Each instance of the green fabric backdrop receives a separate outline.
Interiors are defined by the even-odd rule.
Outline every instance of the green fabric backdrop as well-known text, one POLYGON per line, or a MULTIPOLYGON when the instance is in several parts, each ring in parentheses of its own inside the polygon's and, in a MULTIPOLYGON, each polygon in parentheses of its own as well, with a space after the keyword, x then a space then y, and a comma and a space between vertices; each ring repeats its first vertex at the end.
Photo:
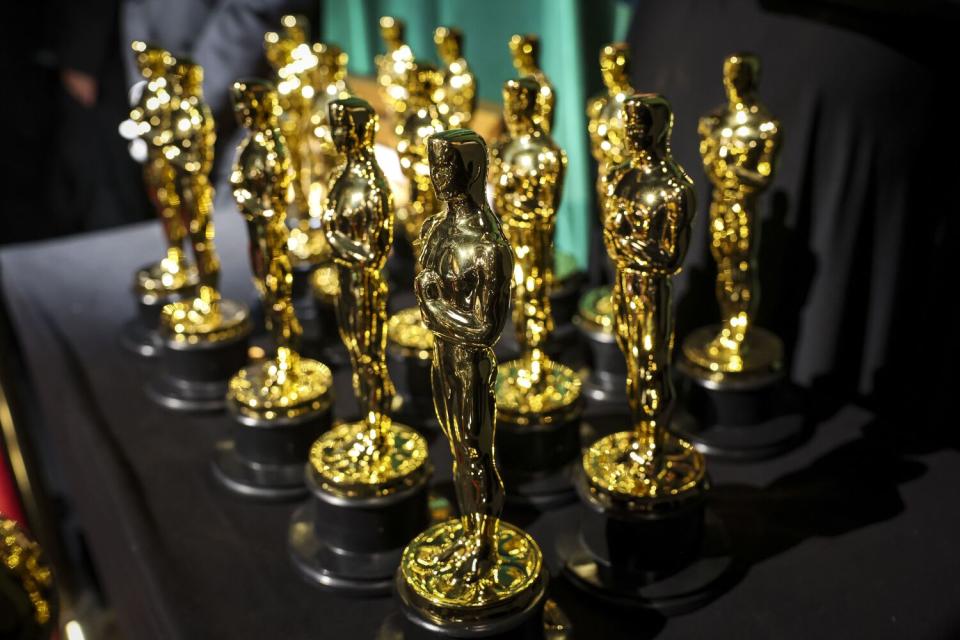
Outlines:
POLYGON ((541 64, 557 91, 557 108, 554 136, 569 156, 568 174, 557 225, 556 244, 558 250, 572 254, 582 268, 587 265, 590 216, 594 209, 594 182, 595 166, 589 151, 585 114, 586 100, 601 87, 598 63, 599 49, 607 42, 624 39, 632 7, 623 1, 611 0, 321 0, 321 40, 341 45, 350 55, 350 73, 370 76, 374 70, 374 56, 384 51, 377 24, 381 15, 394 15, 407 23, 407 40, 417 57, 437 61, 432 36, 435 26, 457 26, 465 33, 465 56, 477 77, 479 93, 482 99, 501 104, 501 88, 506 80, 515 76, 507 45, 510 36, 516 33, 537 33, 541 39, 541 64))

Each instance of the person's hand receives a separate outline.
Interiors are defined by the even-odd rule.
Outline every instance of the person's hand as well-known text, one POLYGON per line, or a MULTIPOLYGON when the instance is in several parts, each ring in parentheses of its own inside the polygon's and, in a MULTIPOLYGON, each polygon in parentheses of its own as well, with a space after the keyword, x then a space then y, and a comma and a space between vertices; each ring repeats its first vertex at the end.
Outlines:
POLYGON ((98 91, 98 81, 91 75, 84 72, 72 69, 64 69, 61 73, 61 80, 65 89, 70 96, 83 106, 87 108, 93 107, 96 104, 98 91))

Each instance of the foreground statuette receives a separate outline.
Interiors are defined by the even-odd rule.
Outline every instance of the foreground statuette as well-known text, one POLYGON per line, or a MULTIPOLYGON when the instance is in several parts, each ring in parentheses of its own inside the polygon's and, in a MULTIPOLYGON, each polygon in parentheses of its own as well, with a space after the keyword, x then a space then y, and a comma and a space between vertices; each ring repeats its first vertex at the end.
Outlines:
POLYGON ((503 92, 507 133, 491 150, 491 176, 496 212, 502 217, 504 232, 514 250, 513 322, 521 351, 520 357, 500 365, 496 385, 498 416, 498 463, 506 478, 511 499, 540 506, 552 506, 575 500, 568 467, 580 452, 579 421, 583 408, 580 379, 573 369, 554 360, 545 352, 554 327, 550 294, 554 280, 554 260, 553 239, 567 161, 565 153, 543 129, 543 109, 538 97, 541 86, 532 76, 506 82, 503 92))
POLYGON ((339 292, 336 305, 341 337, 348 351, 353 370, 353 388, 362 413, 359 420, 336 425, 313 444, 305 476, 312 498, 293 515, 289 536, 290 550, 295 565, 307 579, 327 587, 360 594, 389 593, 404 545, 429 523, 427 485, 432 472, 425 439, 411 428, 392 420, 389 414, 395 391, 386 366, 386 306, 388 290, 382 271, 392 242, 393 222, 392 200, 387 182, 376 161, 373 144, 379 121, 371 106, 357 97, 331 103, 329 119, 335 143, 345 159, 335 175, 322 217, 324 232, 333 252, 339 276, 339 292))
POLYGON ((196 296, 164 305, 159 328, 162 343, 159 372, 148 382, 147 395, 169 409, 187 411, 211 411, 224 409, 228 382, 234 372, 246 362, 248 343, 252 328, 249 311, 243 303, 222 298, 218 289, 220 265, 214 244, 213 206, 214 192, 210 179, 216 135, 212 113, 202 97, 203 69, 189 59, 180 57, 168 74, 172 89, 170 134, 163 149, 164 155, 174 169, 176 190, 182 224, 188 232, 198 275, 196 296))
POLYGON ((699 120, 700 152, 713 189, 710 210, 710 249, 717 266, 716 297, 720 308, 721 324, 697 329, 683 341, 680 368, 686 405, 691 413, 675 427, 704 453, 737 458, 760 458, 777 454, 798 443, 805 431, 801 412, 792 405, 785 379, 782 342, 775 334, 755 325, 760 292, 757 259, 760 236, 758 213, 759 196, 771 183, 781 142, 781 125, 757 99, 759 59, 751 54, 733 54, 723 62, 723 82, 728 102, 699 120))
POLYGON ((161 344, 158 328, 162 309, 166 304, 194 296, 197 283, 196 268, 185 259, 184 244, 187 232, 180 215, 180 204, 177 198, 176 174, 174 168, 164 152, 167 140, 171 138, 173 89, 167 72, 177 64, 175 58, 165 50, 136 41, 131 44, 138 67, 145 81, 139 99, 130 112, 130 120, 135 125, 136 133, 145 145, 144 181, 148 195, 160 219, 166 242, 166 255, 161 261, 143 266, 135 275, 133 289, 138 309, 137 316, 123 326, 120 343, 128 350, 144 357, 159 356, 161 344))
POLYGON ((325 365, 299 355, 296 344, 301 332, 291 301, 293 275, 288 249, 288 231, 285 221, 287 194, 294 176, 283 136, 279 129, 277 93, 269 83, 250 79, 233 84, 234 105, 240 126, 250 131, 239 147, 230 180, 237 205, 249 226, 251 262, 255 284, 260 292, 272 345, 266 357, 243 368, 230 379, 226 406, 238 424, 230 438, 218 443, 213 464, 214 475, 226 488, 243 495, 266 499, 288 499, 305 493, 303 470, 311 443, 331 424, 332 374, 325 365))
POLYGON ((414 285, 425 324, 435 336, 432 371, 436 412, 454 458, 453 475, 461 516, 432 526, 418 536, 405 548, 396 580, 397 591, 406 620, 408 639, 433 632, 456 637, 498 636, 528 628, 541 633, 547 576, 539 546, 527 533, 499 519, 505 494, 494 457, 496 360, 493 350, 507 319, 514 262, 510 246, 484 196, 487 167, 486 146, 475 132, 459 129, 436 134, 428 140, 431 177, 438 197, 446 208, 426 222, 421 234, 420 271, 414 285))
POLYGON ((668 432, 675 402, 671 370, 674 325, 671 294, 672 278, 680 269, 687 250, 695 204, 693 182, 672 159, 669 144, 673 115, 666 100, 654 94, 639 94, 625 101, 626 161, 611 167, 603 179, 604 199, 603 224, 605 245, 617 271, 612 296, 614 333, 627 362, 627 397, 632 416, 631 428, 602 437, 583 453, 577 486, 585 507, 580 530, 566 561, 565 572, 575 585, 607 600, 639 604, 671 612, 693 608, 713 596, 729 565, 703 553, 704 540, 712 536, 713 519, 705 529, 705 499, 709 485, 704 458, 692 445, 668 432))

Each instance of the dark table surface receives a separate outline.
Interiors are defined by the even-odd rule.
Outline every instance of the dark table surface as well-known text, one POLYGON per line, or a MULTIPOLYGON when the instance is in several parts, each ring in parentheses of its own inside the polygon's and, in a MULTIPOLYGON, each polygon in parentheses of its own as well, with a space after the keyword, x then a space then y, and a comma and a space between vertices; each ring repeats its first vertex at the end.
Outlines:
MULTIPOLYGON (((147 400, 142 387, 155 365, 124 353, 117 340, 120 327, 135 311, 130 289, 134 270, 161 254, 161 235, 156 224, 55 241, 0 251, 0 272, 4 302, 27 366, 20 379, 32 387, 42 419, 31 425, 43 447, 44 463, 56 467, 90 546, 96 570, 128 638, 370 638, 395 605, 390 598, 356 600, 318 590, 302 582, 288 561, 285 543, 288 518, 296 505, 248 502, 227 494, 214 485, 207 470, 211 447, 230 427, 225 416, 185 416, 164 411, 147 400)), ((960 489, 960 458, 956 450, 933 447, 910 455, 895 450, 889 429, 866 410, 849 404, 815 414, 815 430, 809 441, 785 456, 755 464, 711 464, 713 507, 727 527, 745 571, 730 589, 696 612, 670 619, 651 614, 606 608, 574 592, 561 580, 554 581, 555 595, 574 622, 577 638, 707 637, 720 638, 960 638, 960 509, 954 492, 960 489)), ((225 296, 253 302, 241 216, 225 210, 217 219, 225 296)), ((577 505, 544 514, 508 510, 504 517, 528 528, 541 544, 554 574, 558 567, 555 550, 557 535, 577 527, 577 505)), ((449 479, 449 455, 440 436, 432 441, 439 483, 449 479)), ((338 372, 338 410, 349 413, 352 403, 344 370, 338 372)))

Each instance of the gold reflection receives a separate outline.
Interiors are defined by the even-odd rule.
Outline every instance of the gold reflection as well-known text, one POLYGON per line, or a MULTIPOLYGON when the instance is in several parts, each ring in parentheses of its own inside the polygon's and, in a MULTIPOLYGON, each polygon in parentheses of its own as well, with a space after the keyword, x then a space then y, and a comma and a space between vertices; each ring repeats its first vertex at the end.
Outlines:
POLYGON ((705 169, 713 187, 710 215, 711 252, 717 264, 716 294, 721 314, 720 332, 708 328, 691 335, 683 345, 684 355, 692 362, 713 372, 732 373, 780 369, 782 362, 782 344, 774 335, 754 327, 759 294, 757 259, 759 228, 756 220, 757 198, 770 184, 781 140, 780 124, 759 101, 756 94, 759 65, 758 57, 748 54, 733 54, 723 64, 723 80, 728 102, 699 121, 700 149, 705 169))
POLYGON ((705 484, 705 469, 701 455, 688 444, 667 432, 676 397, 670 374, 674 329, 671 294, 671 277, 679 271, 688 248, 691 220, 695 211, 693 182, 672 158, 669 145, 673 116, 666 100, 654 94, 638 94, 624 102, 626 161, 612 167, 600 180, 604 191, 603 229, 606 248, 617 269, 612 298, 615 337, 625 357, 627 368, 627 397, 632 416, 633 430, 610 435, 594 443, 583 456, 583 466, 592 491, 611 500, 636 501, 648 507, 666 496, 673 498, 701 490, 705 484))
POLYGON ((166 255, 159 263, 137 273, 137 289, 144 294, 164 295, 189 291, 196 283, 196 272, 186 259, 184 248, 187 231, 180 216, 180 203, 176 181, 176 172, 163 151, 173 135, 173 113, 172 104, 174 93, 167 71, 176 65, 176 60, 168 51, 136 41, 131 44, 138 67, 146 83, 137 104, 130 111, 130 119, 135 123, 139 137, 147 144, 147 160, 144 166, 144 179, 148 195, 160 217, 167 244, 166 255))
POLYGON ((538 116, 541 120, 540 125, 544 132, 549 134, 552 130, 554 119, 555 95, 554 88, 540 66, 540 44, 538 36, 531 34, 516 34, 511 37, 508 44, 514 66, 517 71, 519 77, 533 77, 540 86, 538 116))
POLYGON ((405 42, 405 24, 399 19, 389 16, 383 16, 379 21, 381 37, 386 47, 386 53, 375 58, 377 73, 377 80, 382 98, 391 118, 397 121, 404 115, 407 109, 408 92, 407 85, 407 74, 414 59, 411 49, 405 42))
POLYGON ((448 27, 438 27, 434 33, 434 40, 441 65, 442 80, 434 100, 437 105, 439 114, 446 128, 466 127, 472 119, 477 100, 476 79, 463 55, 463 34, 460 29, 448 27))
POLYGON ((266 323, 273 339, 274 352, 262 362, 252 364, 238 372, 229 383, 228 398, 241 413, 269 419, 293 417, 329 407, 332 376, 326 365, 300 356, 295 348, 302 332, 291 302, 293 277, 291 262, 287 250, 289 232, 285 224, 287 193, 295 176, 278 120, 279 106, 276 90, 269 83, 251 80, 236 82, 233 86, 234 107, 240 126, 248 130, 248 135, 239 146, 230 180, 238 207, 247 220, 250 239, 250 255, 254 281, 263 299, 266 323))
POLYGON ((378 118, 370 105, 358 97, 331 102, 329 116, 333 142, 344 158, 333 179, 322 217, 323 230, 336 262, 339 283, 336 307, 340 334, 349 355, 353 372, 353 388, 363 416, 359 422, 340 426, 320 437, 311 452, 310 459, 314 469, 330 488, 353 494, 381 495, 400 487, 425 470, 427 447, 425 440, 411 429, 392 421, 387 414, 395 393, 386 365, 386 305, 388 290, 382 271, 392 244, 393 226, 393 208, 390 189, 374 155, 374 141, 378 126, 378 118))
POLYGON ((429 528, 408 545, 402 556, 400 574, 422 608, 442 608, 441 618, 448 620, 467 610, 500 606, 530 592, 542 569, 542 554, 530 536, 499 520, 504 502, 504 488, 497 469, 494 452, 496 411, 494 389, 497 367, 493 349, 507 320, 514 256, 498 220, 485 201, 487 159, 485 142, 472 131, 459 129, 438 133, 429 140, 430 173, 436 194, 446 207, 426 222, 420 236, 420 270, 414 284, 423 319, 436 338, 431 372, 436 413, 453 455, 453 476, 461 517, 429 528))
POLYGON ((504 224, 503 229, 513 249, 515 262, 513 272, 513 323, 521 350, 520 359, 500 365, 496 390, 498 407, 509 414, 511 421, 522 422, 569 418, 579 407, 581 381, 573 370, 552 360, 544 350, 554 326, 549 295, 554 285, 554 260, 553 239, 567 161, 566 155, 543 129, 543 103, 539 100, 540 86, 532 76, 506 82, 503 91, 506 134, 492 149, 490 182, 493 186, 494 205, 504 224))

